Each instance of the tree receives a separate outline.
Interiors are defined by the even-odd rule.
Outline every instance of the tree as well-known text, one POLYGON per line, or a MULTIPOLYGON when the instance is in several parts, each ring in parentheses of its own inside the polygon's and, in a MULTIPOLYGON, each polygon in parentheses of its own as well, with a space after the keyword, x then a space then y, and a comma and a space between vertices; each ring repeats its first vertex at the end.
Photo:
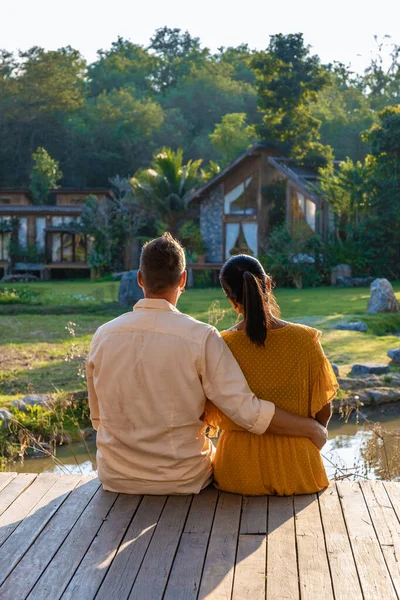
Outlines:
POLYGON ((170 88, 174 87, 185 77, 189 74, 193 65, 203 63, 209 55, 208 49, 201 50, 199 38, 191 36, 188 31, 184 32, 178 28, 169 28, 165 26, 156 30, 155 35, 151 38, 149 48, 153 50, 158 60, 157 70, 155 76, 155 83, 159 91, 165 94, 170 88))
POLYGON ((379 114, 379 123, 374 125, 365 135, 366 140, 371 144, 371 154, 367 159, 370 169, 370 183, 371 187, 370 200, 370 210, 364 224, 364 234, 366 238, 369 252, 377 267, 379 272, 393 278, 400 278, 400 105, 385 108, 379 114))
POLYGON ((252 66, 256 74, 256 84, 258 95, 258 106, 263 115, 262 121, 257 127, 257 132, 260 138, 286 156, 296 157, 304 155, 309 143, 318 141, 320 121, 313 116, 311 106, 317 100, 318 92, 328 83, 328 75, 321 65, 319 57, 310 53, 310 47, 304 45, 303 35, 299 33, 286 35, 280 34, 272 36, 267 50, 255 53, 252 62, 252 66))
POLYGON ((148 216, 157 219, 160 226, 164 231, 168 230, 173 236, 178 236, 180 227, 187 213, 189 200, 192 193, 201 180, 200 168, 203 160, 191 161, 183 165, 183 151, 179 148, 175 153, 171 148, 164 147, 161 152, 153 157, 151 168, 141 170, 130 180, 134 196, 145 210, 148 216))
POLYGON ((329 82, 318 94, 317 100, 312 106, 312 114, 321 122, 320 133, 322 143, 332 145, 337 159, 344 160, 347 156, 356 161, 364 159, 369 150, 368 144, 362 141, 361 133, 370 128, 376 119, 375 113, 371 108, 369 100, 363 92, 361 88, 360 78, 350 71, 343 65, 339 63, 335 63, 329 66, 329 82))
POLYGON ((62 172, 60 171, 58 162, 51 157, 44 148, 38 147, 32 155, 32 157, 34 164, 30 177, 31 182, 30 186, 35 204, 46 204, 48 200, 48 195, 51 189, 57 189, 59 180, 62 178, 62 172))
POLYGON ((104 92, 95 98, 89 99, 70 121, 70 131, 71 145, 75 148, 75 152, 72 156, 73 162, 69 164, 68 169, 70 173, 78 172, 85 176, 79 185, 107 185, 109 178, 117 174, 124 176, 130 175, 151 158, 151 142, 153 134, 162 124, 164 116, 161 106, 149 97, 138 98, 133 88, 115 89, 108 93, 104 92))
POLYGON ((256 138, 255 127, 246 124, 246 113, 231 113, 223 116, 221 122, 216 125, 214 130, 209 136, 212 143, 221 156, 221 163, 224 167, 229 164, 242 152, 251 146, 255 142, 256 138))
POLYGON ((118 36, 117 42, 113 42, 109 50, 99 50, 97 60, 89 66, 88 71, 89 87, 91 96, 96 96, 104 92, 110 92, 115 89, 125 88, 123 87, 135 88, 137 95, 150 95, 153 93, 154 79, 159 62, 158 58, 140 45, 131 42, 118 36))

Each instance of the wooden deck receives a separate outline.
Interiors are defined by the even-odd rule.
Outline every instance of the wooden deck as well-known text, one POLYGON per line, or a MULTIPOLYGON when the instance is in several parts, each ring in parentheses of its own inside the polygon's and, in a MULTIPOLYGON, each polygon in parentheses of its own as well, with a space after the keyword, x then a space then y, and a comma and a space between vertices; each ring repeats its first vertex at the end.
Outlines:
POLYGON ((0 473, 0 600, 43 600, 60 598, 78 600, 158 600, 204 599, 289 600, 388 600, 400 598, 400 483, 377 482, 338 482, 319 495, 290 497, 244 497, 220 493, 210 487, 197 496, 133 496, 104 492, 97 479, 72 475, 0 473))

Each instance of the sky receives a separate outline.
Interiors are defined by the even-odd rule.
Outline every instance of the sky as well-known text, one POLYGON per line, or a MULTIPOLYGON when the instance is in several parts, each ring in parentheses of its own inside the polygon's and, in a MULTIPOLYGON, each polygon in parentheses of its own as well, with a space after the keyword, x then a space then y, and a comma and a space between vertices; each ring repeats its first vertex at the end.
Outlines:
POLYGON ((155 30, 165 25, 187 30, 194 36, 200 37, 202 44, 214 50, 221 46, 235 46, 245 42, 252 48, 262 49, 268 45, 269 36, 276 33, 303 33, 305 41, 325 64, 337 59, 360 73, 367 65, 376 49, 375 36, 392 35, 392 41, 400 44, 400 0, 339 0, 327 2, 316 0, 206 0, 97 0, 0 0, 0 47, 8 50, 25 49, 37 45, 51 50, 68 45, 79 50, 89 62, 95 61, 98 48, 107 49, 118 36, 146 46, 155 30))

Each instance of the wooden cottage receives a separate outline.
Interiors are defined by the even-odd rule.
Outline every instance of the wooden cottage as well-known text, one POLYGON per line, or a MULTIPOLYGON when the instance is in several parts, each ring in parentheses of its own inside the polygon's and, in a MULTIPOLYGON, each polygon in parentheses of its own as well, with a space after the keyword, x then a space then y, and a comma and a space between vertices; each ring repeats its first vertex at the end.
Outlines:
POLYGON ((110 190, 101 188, 88 190, 58 189, 51 192, 52 205, 33 205, 30 190, 0 189, 0 276, 10 273, 22 273, 29 272, 38 275, 43 279, 48 279, 57 272, 59 276, 79 271, 85 271, 89 276, 90 268, 87 261, 88 249, 87 235, 79 232, 77 226, 85 199, 90 195, 95 195, 101 200, 107 196, 110 190))
POLYGON ((283 209, 285 221, 291 226, 297 222, 302 221, 313 232, 321 235, 327 241, 330 225, 329 204, 311 191, 311 184, 317 180, 317 174, 309 169, 292 166, 287 159, 274 157, 272 152, 258 143, 240 156, 194 194, 190 202, 199 204, 200 222, 201 233, 206 247, 206 263, 218 265, 240 250, 247 250, 256 257, 267 240, 270 227, 270 212, 273 201, 268 195, 275 186, 270 185, 280 181, 283 192, 283 209))

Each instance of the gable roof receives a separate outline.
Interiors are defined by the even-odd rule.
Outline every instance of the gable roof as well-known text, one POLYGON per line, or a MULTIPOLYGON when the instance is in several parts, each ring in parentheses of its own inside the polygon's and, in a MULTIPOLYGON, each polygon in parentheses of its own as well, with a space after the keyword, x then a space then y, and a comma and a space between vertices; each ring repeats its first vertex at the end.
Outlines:
MULTIPOLYGON (((288 178, 298 190, 314 200, 318 200, 317 195, 309 189, 308 184, 317 182, 318 174, 310 168, 291 165, 289 159, 267 156, 269 164, 278 170, 288 178)), ((202 187, 195 191, 191 197, 190 201, 199 200, 212 188, 223 180, 225 176, 233 170, 249 157, 269 149, 262 144, 254 144, 254 145, 235 159, 233 162, 222 170, 202 187)))

